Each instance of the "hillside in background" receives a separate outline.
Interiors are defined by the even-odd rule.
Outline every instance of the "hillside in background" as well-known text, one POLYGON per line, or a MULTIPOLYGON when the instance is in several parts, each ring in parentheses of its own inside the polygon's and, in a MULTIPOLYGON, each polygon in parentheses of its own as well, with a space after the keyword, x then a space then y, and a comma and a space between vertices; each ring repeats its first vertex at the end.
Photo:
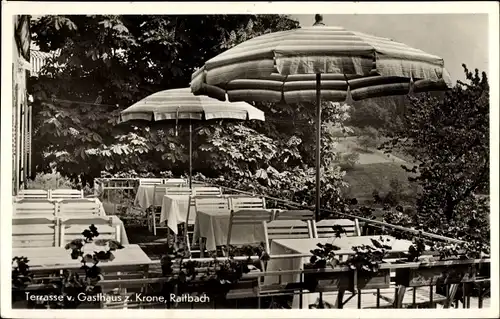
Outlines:
MULTIPOLYGON (((344 124, 351 126, 361 128, 369 126, 373 127, 379 130, 383 129, 384 130, 389 129, 394 125, 399 125, 400 121, 400 118, 408 107, 410 102, 406 95, 400 96, 393 96, 373 98, 354 102, 350 111, 350 119, 344 124)), ((444 97, 444 92, 430 92, 429 94, 433 97, 440 99, 444 97)))
MULTIPOLYGON (((408 181, 409 174, 400 165, 412 166, 412 159, 406 154, 396 149, 392 150, 391 154, 385 154, 374 147, 361 147, 360 137, 366 133, 365 128, 372 128, 378 131, 378 145, 387 140, 383 135, 396 127, 402 127, 402 117, 410 105, 409 97, 404 96, 394 96, 374 98, 354 102, 349 112, 351 117, 344 124, 353 129, 352 136, 338 139, 337 151, 341 153, 359 153, 359 158, 354 167, 348 169, 344 179, 350 186, 344 190, 344 195, 350 198, 355 198, 361 202, 373 200, 373 193, 375 189, 382 196, 398 187, 403 195, 405 203, 413 200, 417 191, 408 181)), ((440 99, 444 97, 445 92, 429 92, 430 96, 440 99)))
POLYGON ((359 159, 352 169, 347 170, 344 180, 349 184, 348 188, 344 189, 345 196, 356 199, 361 202, 368 201, 373 199, 373 191, 377 190, 382 196, 392 190, 391 183, 399 188, 401 192, 412 196, 415 191, 410 185, 408 181, 409 174, 400 165, 411 165, 402 158, 389 154, 384 154, 383 152, 370 147, 367 151, 359 145, 357 137, 338 138, 338 144, 336 148, 337 152, 355 152, 359 154, 359 159))

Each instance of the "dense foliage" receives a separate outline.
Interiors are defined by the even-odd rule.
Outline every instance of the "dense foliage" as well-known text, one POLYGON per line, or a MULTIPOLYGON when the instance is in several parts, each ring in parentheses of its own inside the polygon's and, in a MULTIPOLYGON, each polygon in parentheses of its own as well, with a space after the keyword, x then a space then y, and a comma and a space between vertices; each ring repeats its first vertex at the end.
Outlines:
POLYGON ((391 140, 385 145, 387 149, 398 148, 414 158, 416 165, 406 169, 417 175, 411 179, 420 184, 422 188, 417 200, 417 212, 414 216, 414 224, 432 232, 445 233, 450 236, 479 241, 486 245, 489 241, 489 204, 476 195, 489 192, 489 87, 487 77, 484 72, 480 75, 478 70, 471 72, 464 66, 467 82, 460 82, 440 100, 427 95, 411 99, 411 105, 405 113, 402 127, 393 127, 390 134, 391 140), (475 227, 468 226, 469 220, 474 220, 475 227))
POLYGON ((32 24, 33 39, 42 51, 53 51, 57 54, 44 68, 38 78, 33 78, 29 88, 34 97, 34 131, 33 138, 35 171, 50 171, 52 163, 65 175, 73 176, 84 174, 87 181, 99 176, 102 169, 115 172, 132 169, 142 172, 157 172, 175 167, 177 175, 187 170, 187 134, 182 128, 178 138, 173 133, 173 124, 168 123, 134 128, 130 124, 116 125, 119 111, 151 93, 166 89, 188 86, 192 72, 207 59, 248 38, 264 33, 298 27, 299 23, 284 16, 272 15, 248 15, 164 16, 142 15, 112 16, 87 16, 43 16, 32 24))

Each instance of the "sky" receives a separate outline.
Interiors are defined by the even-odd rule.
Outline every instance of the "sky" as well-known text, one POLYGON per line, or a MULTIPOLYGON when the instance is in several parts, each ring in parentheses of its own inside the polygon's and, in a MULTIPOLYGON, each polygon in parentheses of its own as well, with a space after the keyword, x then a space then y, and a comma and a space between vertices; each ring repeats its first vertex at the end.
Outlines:
MULTIPOLYGON (((453 82, 465 79, 462 63, 466 64, 469 70, 477 69, 488 72, 488 61, 489 57, 488 44, 488 14, 365 14, 359 15, 345 14, 339 15, 325 14, 323 22, 328 26, 340 26, 346 29, 365 33, 377 36, 390 38, 396 41, 438 56, 444 59, 445 67, 449 72, 453 82)), ((314 22, 314 13, 305 15, 290 15, 294 19, 299 21, 302 27, 311 26, 314 22)))

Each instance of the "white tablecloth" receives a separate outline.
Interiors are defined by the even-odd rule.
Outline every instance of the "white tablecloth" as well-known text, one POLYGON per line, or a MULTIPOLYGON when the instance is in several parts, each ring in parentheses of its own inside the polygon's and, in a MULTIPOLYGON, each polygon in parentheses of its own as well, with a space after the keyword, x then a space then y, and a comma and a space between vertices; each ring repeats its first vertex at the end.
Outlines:
MULTIPOLYGON (((164 195, 163 198, 161 212, 160 223, 167 221, 167 225, 176 235, 178 230, 177 225, 186 222, 187 215, 189 207, 189 195, 164 195)), ((196 215, 195 209, 196 208, 192 207, 190 214, 192 214, 189 219, 194 220, 196 215)))
MULTIPOLYGON (((344 236, 336 239, 326 238, 302 239, 278 239, 271 242, 271 255, 300 254, 307 254, 311 255, 310 250, 316 249, 318 243, 332 243, 342 249, 335 251, 336 255, 351 253, 353 246, 366 245, 372 245, 370 238, 379 239, 381 236, 354 236, 348 237, 344 236)), ((267 271, 288 270, 296 270, 303 269, 304 263, 309 263, 310 257, 278 259, 272 259, 268 262, 267 271)), ((387 244, 392 247, 391 252, 406 252, 412 243, 406 240, 397 240, 390 236, 382 236, 391 240, 387 244)), ((303 308, 308 308, 309 305, 316 302, 319 294, 313 293, 303 294, 303 308)), ((295 275, 282 275, 282 283, 297 282, 300 280, 299 274, 295 275)), ((278 282, 278 276, 265 276, 265 284, 270 284, 278 282)), ((294 295, 292 308, 299 308, 299 295, 294 295)), ((325 301, 327 293, 323 293, 325 301)), ((341 256, 345 258, 348 256, 341 256)), ((328 302, 332 302, 330 299, 328 302)))
MULTIPOLYGON (((201 238, 206 238, 206 249, 209 251, 215 251, 217 246, 223 246, 227 245, 227 239, 229 228, 230 211, 209 211, 205 212, 201 211, 197 213, 195 223, 193 241, 195 242, 201 238)), ((233 225, 230 244, 240 246, 250 244, 259 244, 265 241, 265 233, 263 225, 260 222, 259 224, 249 225, 233 225)), ((299 224, 303 225, 306 222, 300 221, 276 221, 272 222, 275 224, 285 223, 292 226, 299 224)))
POLYGON ((128 245, 129 243, 128 237, 126 233, 126 230, 123 223, 118 217, 119 216, 108 216, 111 217, 113 219, 112 224, 114 226, 119 225, 120 229, 120 243, 123 245, 128 245))
MULTIPOLYGON (((32 270, 42 269, 45 267, 53 267, 58 266, 72 268, 81 266, 80 259, 71 259, 70 251, 66 250, 62 247, 44 247, 43 249, 37 248, 13 248, 12 253, 13 256, 26 256, 30 260, 29 265, 32 270)), ((100 263, 99 264, 104 270, 108 267, 139 265, 137 266, 148 265, 153 263, 144 251, 137 245, 127 245, 122 249, 113 251, 114 260, 100 263)), ((90 245, 89 249, 92 249, 92 245, 90 245)))
MULTIPOLYGON (((227 245, 227 238, 229 227, 230 211, 206 211, 208 212, 199 211, 196 216, 193 241, 195 242, 200 238, 206 238, 206 249, 209 251, 215 251, 217 246, 227 245)), ((263 242, 265 238, 263 225, 260 224, 256 225, 236 225, 232 227, 231 245, 238 245, 253 244, 263 242)))
MULTIPOLYGON (((134 205, 141 207, 142 209, 146 209, 153 205, 154 189, 154 185, 140 185, 138 188, 134 202, 134 205)), ((161 204, 161 198, 158 198, 156 204, 159 205, 161 204)))

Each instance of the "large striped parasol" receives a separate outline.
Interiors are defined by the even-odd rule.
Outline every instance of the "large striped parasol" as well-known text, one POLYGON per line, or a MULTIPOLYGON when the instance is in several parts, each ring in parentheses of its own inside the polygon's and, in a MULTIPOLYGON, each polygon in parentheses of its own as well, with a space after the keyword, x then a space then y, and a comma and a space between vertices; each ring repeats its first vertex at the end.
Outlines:
POLYGON ((183 88, 181 89, 174 89, 157 92, 137 102, 120 113, 120 122, 124 122, 134 120, 159 121, 166 120, 175 120, 177 125, 178 120, 189 120, 189 130, 190 134, 189 151, 189 185, 191 188, 192 170, 192 129, 191 120, 233 119, 236 120, 265 120, 264 112, 245 102, 237 102, 233 103, 220 101, 206 96, 194 96, 189 88, 183 88))
POLYGON ((322 16, 316 15, 316 26, 262 35, 244 42, 207 61, 204 66, 192 75, 191 90, 196 95, 205 95, 225 101, 226 97, 230 101, 260 101, 292 103, 315 101, 317 106, 316 195, 316 213, 318 218, 320 203, 320 151, 321 99, 337 102, 357 100, 376 97, 446 89, 451 87, 451 79, 444 66, 443 60, 439 57, 394 41, 389 39, 347 30, 341 27, 329 27, 322 25, 322 16))

